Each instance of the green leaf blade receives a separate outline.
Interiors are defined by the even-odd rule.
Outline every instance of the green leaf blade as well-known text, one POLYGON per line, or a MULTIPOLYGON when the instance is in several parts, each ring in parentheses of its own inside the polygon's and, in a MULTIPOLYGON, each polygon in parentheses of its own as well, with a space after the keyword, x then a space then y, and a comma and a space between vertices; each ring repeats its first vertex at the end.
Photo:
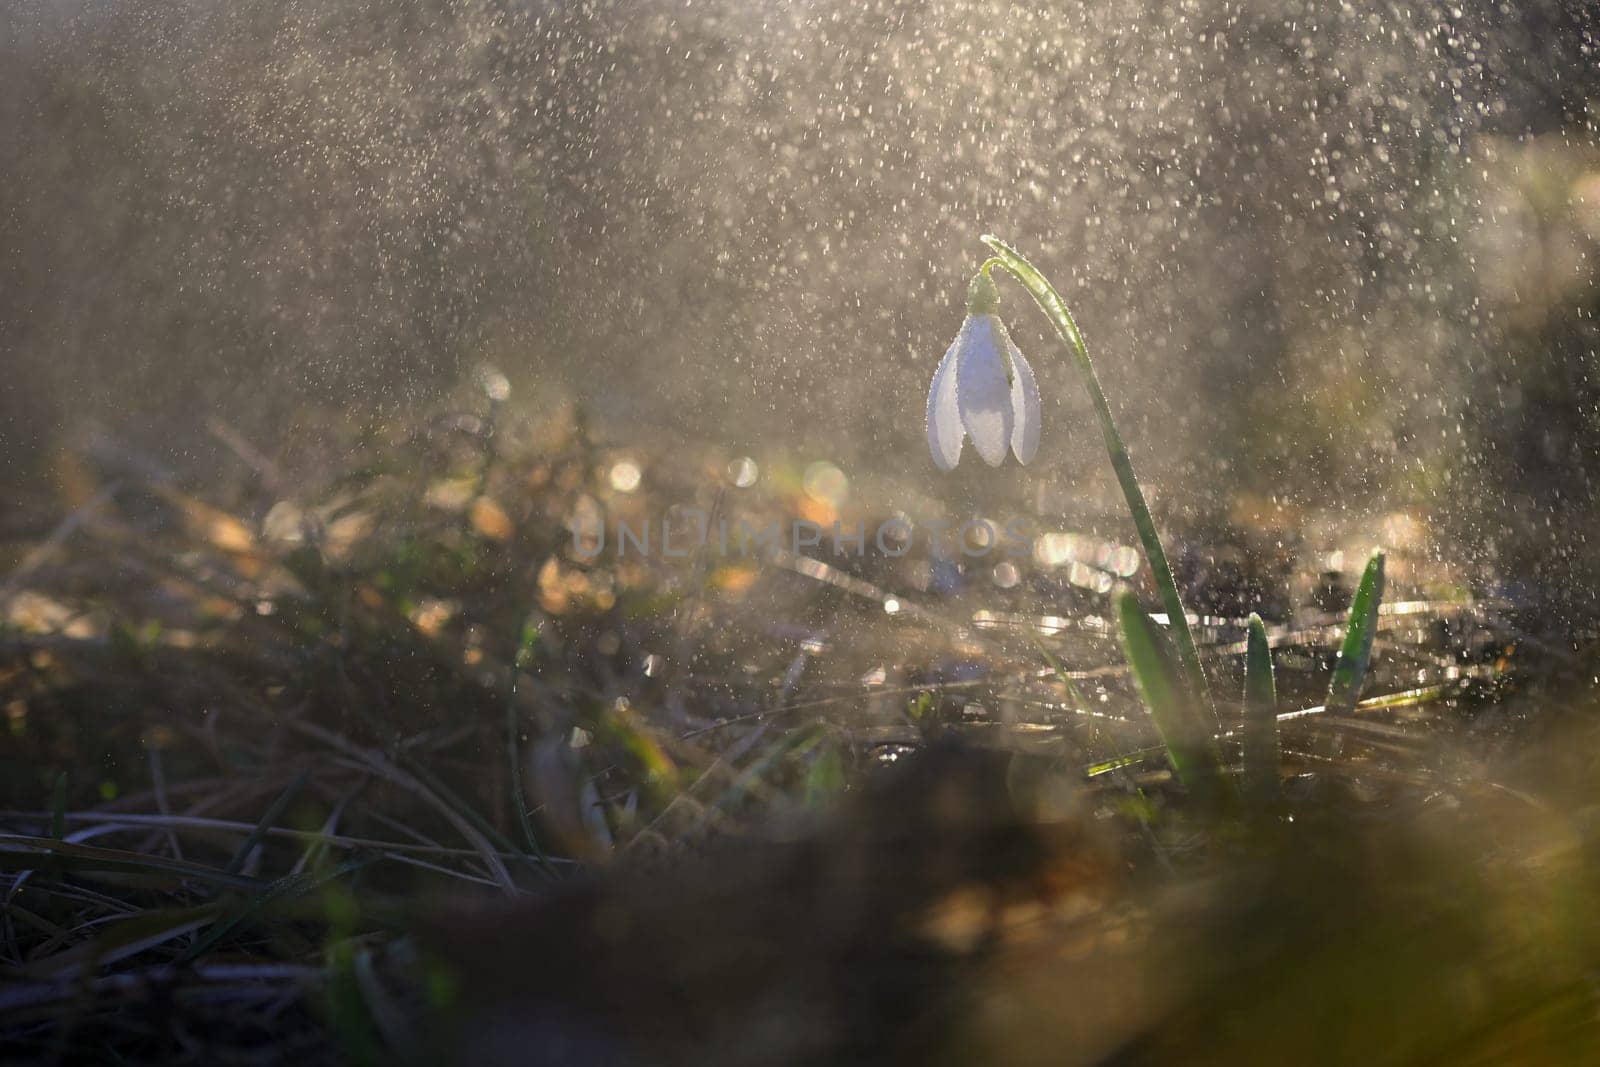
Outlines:
POLYGON ((1351 603, 1346 630, 1325 701, 1326 712, 1330 714, 1348 714, 1353 712, 1369 669, 1378 623, 1385 582, 1385 553, 1380 548, 1372 553, 1351 603))
POLYGON ((1280 749, 1277 725, 1278 705, 1272 656, 1264 622, 1258 614, 1252 613, 1248 622, 1243 705, 1243 756, 1244 790, 1256 808, 1269 808, 1277 803, 1280 795, 1279 780, 1280 749))
POLYGON ((1216 794, 1221 782, 1221 762, 1214 736, 1203 714, 1196 708, 1180 676, 1165 636, 1131 591, 1123 591, 1116 600, 1124 650, 1134 676, 1181 783, 1201 794, 1216 794))

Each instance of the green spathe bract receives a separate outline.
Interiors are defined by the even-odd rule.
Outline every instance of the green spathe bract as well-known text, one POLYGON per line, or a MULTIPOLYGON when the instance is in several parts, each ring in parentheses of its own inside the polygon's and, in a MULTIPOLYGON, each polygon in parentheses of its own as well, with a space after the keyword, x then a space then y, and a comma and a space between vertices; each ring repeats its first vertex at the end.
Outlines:
POLYGON ((974 276, 969 286, 967 301, 967 315, 999 314, 1000 300, 998 289, 987 269, 980 269, 974 276))
POLYGON ((1049 318, 1073 358, 1099 421, 1111 462, 1125 497, 1176 641, 1184 687, 1214 727, 1215 712, 1192 632, 1150 511, 1091 361, 1082 334, 1061 297, 1048 280, 1019 253, 994 235, 984 235, 981 240, 996 254, 991 263, 1002 266, 1027 288, 1042 312, 1049 318))

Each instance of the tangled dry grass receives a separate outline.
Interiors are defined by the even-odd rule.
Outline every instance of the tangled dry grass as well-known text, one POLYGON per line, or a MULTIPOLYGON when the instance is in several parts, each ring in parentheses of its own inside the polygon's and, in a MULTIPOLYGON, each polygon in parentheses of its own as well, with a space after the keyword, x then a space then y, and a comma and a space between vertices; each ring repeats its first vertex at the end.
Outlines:
MULTIPOLYGON (((1530 613, 1442 588, 1423 559, 1402 575, 1384 622, 1378 678, 1355 716, 1285 719, 1282 810, 1221 816, 1194 808, 1171 778, 1102 619, 1118 554, 1088 536, 1001 585, 914 552, 893 561, 698 553, 684 560, 575 556, 573 525, 689 504, 765 520, 842 513, 782 468, 742 497, 716 454, 651 465, 568 416, 523 425, 495 409, 343 441, 319 479, 293 478, 236 439, 251 474, 207 500, 101 442, 61 461, 70 504, 18 520, 0 603, 0 703, 4 704, 0 1044, 37 1062, 517 1062, 558 1063, 1040 1062, 1561 1060, 1594 1050, 1597 874, 1586 639, 1543 631, 1530 613), (1343 736, 1337 758, 1315 740, 1343 736)), ((1278 582, 1292 563, 1268 552, 1194 552, 1186 572, 1209 614, 1201 631, 1222 692, 1238 679, 1239 597, 1278 582)), ((1329 667, 1339 591, 1326 577, 1323 609, 1303 606, 1273 629, 1285 707, 1313 706, 1329 667)))

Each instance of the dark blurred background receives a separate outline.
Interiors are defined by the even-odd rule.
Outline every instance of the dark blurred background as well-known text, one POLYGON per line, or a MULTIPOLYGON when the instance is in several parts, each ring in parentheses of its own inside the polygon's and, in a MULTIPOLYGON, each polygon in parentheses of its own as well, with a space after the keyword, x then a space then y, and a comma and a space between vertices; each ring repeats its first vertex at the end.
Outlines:
MULTIPOLYGON (((233 470, 218 425, 270 455, 323 419, 407 418, 486 364, 511 377, 515 403, 581 403, 607 434, 664 453, 681 441, 708 441, 738 453, 820 456, 894 480, 933 482, 920 424, 928 376, 955 331, 982 231, 1005 234, 1053 276, 1079 315, 1140 466, 1168 514, 1244 499, 1369 517, 1409 508, 1455 552, 1531 587, 1570 591, 1587 571, 1600 431, 1596 327, 1600 189, 1595 7, 1580 2, 1326 3, 1122 0, 1094 4, 715 0, 593 3, 428 0, 15 2, 0 17, 0 485, 8 495, 59 492, 58 457, 96 431, 201 484, 233 470)), ((998 483, 1067 499, 1111 491, 1081 389, 1015 288, 1010 317, 1049 398, 1039 463, 998 483)), ((971 462, 938 492, 985 493, 971 462)))

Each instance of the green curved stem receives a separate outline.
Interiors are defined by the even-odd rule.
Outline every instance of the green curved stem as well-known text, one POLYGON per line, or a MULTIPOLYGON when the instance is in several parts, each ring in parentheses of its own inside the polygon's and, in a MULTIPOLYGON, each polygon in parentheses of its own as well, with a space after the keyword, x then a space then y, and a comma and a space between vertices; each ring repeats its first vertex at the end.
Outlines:
POLYGON ((994 259, 1027 289, 1073 356, 1099 420, 1112 465, 1127 502, 1147 560, 1151 568, 1176 642, 1185 683, 1195 701, 1215 722, 1215 710, 1187 617, 1147 504, 1088 353, 1082 334, 1058 292, 1023 256, 994 235, 983 235, 981 239, 995 254, 994 259))

